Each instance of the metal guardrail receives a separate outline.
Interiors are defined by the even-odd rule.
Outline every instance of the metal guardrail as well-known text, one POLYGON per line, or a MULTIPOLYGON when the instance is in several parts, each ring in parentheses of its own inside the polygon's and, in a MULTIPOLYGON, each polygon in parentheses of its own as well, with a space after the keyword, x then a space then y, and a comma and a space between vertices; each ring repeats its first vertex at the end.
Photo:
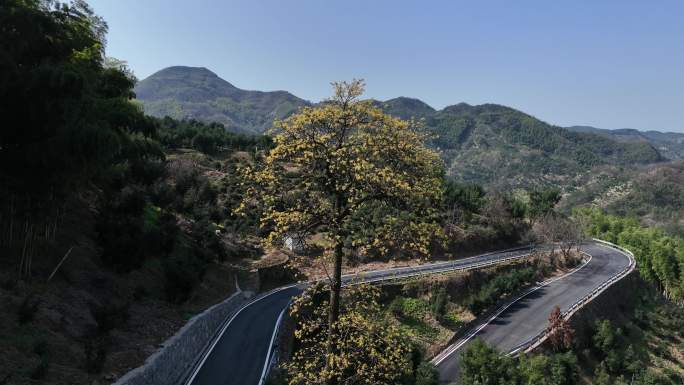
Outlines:
MULTIPOLYGON (((620 251, 628 258, 629 262, 628 266, 607 280, 603 282, 589 293, 574 303, 566 310, 560 314, 566 321, 577 311, 586 304, 591 301, 610 286, 624 277, 633 271, 636 265, 636 261, 632 252, 622 247, 600 239, 593 238, 593 241, 600 243, 620 251)), ((529 340, 517 346, 508 353, 510 355, 516 355, 522 351, 527 353, 539 346, 547 339, 549 335, 548 330, 544 330, 529 340)))
MULTIPOLYGON (((478 263, 470 264, 462 264, 464 259, 433 264, 429 264, 412 267, 401 268, 409 272, 387 272, 390 274, 369 278, 364 278, 365 273, 359 273, 351 275, 343 276, 343 286, 347 286, 387 281, 410 278, 420 276, 471 270, 501 264, 510 261, 529 257, 536 249, 534 245, 523 246, 496 252, 479 255, 470 258, 479 258, 490 255, 515 252, 525 250, 530 252, 503 258, 493 259, 478 263), (348 277, 358 278, 358 280, 351 279, 344 282, 344 278, 350 278, 348 277)), ((370 274, 375 272, 366 272, 370 274)))
MULTIPOLYGON (((342 283, 343 286, 347 286, 388 281, 409 278, 419 276, 471 270, 501 264, 510 261, 529 257, 537 248, 533 245, 528 245, 482 254, 468 258, 477 258, 492 255, 525 250, 530 252, 499 259, 492 259, 484 262, 472 264, 455 265, 469 259, 451 261, 435 264, 430 264, 413 267, 403 268, 409 273, 401 272, 388 272, 388 274, 368 279, 364 278, 364 273, 353 274, 344 276, 341 278, 359 278, 359 280, 352 279, 342 283), (430 268, 437 266, 439 268, 430 268)), ((277 365, 279 358, 276 350, 276 346, 273 343, 269 348, 269 359, 266 364, 266 368, 262 374, 259 385, 263 385, 269 375, 271 370, 277 365)), ((279 319, 276 328, 277 338, 280 338, 281 328, 281 319, 279 319)), ((300 283, 306 285, 318 282, 318 280, 300 283)), ((261 298, 278 289, 275 289, 270 292, 259 296, 261 298)), ((292 302, 292 299, 288 304, 285 309, 289 308, 292 302)))
MULTIPOLYGON (((544 247, 539 247, 536 245, 532 244, 530 245, 522 246, 483 254, 459 260, 401 268, 388 270, 387 274, 383 274, 369 278, 364 277, 365 273, 351 274, 343 277, 343 286, 382 282, 410 278, 420 276, 472 270, 501 264, 512 261, 530 257, 534 252, 544 250, 544 247), (464 263, 469 259, 473 259, 500 254, 513 253, 517 251, 527 251, 527 252, 502 258, 495 258, 477 263, 464 263), (347 278, 346 283, 344 279, 347 278)), ((263 384, 272 370, 277 364, 279 359, 275 344, 271 344, 265 365, 265 369, 260 379, 259 385, 263 384)), ((265 293, 261 293, 248 302, 245 306, 269 295, 276 291, 292 286, 303 285, 308 285, 318 281, 308 281, 284 287, 277 288, 265 293)), ((281 331, 281 319, 279 319, 275 329, 275 338, 279 338, 281 331)), ((290 301, 284 311, 290 307, 292 301, 290 301)), ((378 272, 365 272, 371 274, 378 272)))

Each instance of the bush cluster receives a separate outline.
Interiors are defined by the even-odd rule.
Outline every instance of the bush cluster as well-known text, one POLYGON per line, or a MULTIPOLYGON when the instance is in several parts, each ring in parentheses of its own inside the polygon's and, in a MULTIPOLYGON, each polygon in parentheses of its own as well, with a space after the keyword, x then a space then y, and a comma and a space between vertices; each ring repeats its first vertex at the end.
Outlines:
POLYGON ((482 287, 466 301, 466 307, 475 314, 477 314, 497 303, 501 297, 511 294, 523 287, 535 278, 535 270, 531 267, 521 269, 517 269, 497 276, 482 287))

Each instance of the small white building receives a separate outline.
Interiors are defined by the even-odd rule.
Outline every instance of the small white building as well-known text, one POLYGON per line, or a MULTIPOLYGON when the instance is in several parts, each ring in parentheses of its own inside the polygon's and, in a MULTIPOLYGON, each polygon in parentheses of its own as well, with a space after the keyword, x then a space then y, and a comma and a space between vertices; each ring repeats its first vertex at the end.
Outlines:
POLYGON ((301 237, 292 234, 288 234, 290 235, 285 236, 284 243, 285 247, 290 251, 296 253, 301 253, 306 249, 306 245, 304 241, 301 237))

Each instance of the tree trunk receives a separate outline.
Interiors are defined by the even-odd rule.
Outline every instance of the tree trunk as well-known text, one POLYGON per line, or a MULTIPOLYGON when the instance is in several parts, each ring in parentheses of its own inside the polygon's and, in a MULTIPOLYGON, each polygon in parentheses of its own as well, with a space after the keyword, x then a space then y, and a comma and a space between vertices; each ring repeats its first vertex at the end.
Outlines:
MULTIPOLYGON (((330 359, 338 354, 337 343, 338 334, 336 329, 339 317, 340 309, 341 283, 341 278, 343 246, 341 241, 339 239, 334 248, 334 270, 330 290, 330 301, 328 325, 327 352, 328 357, 327 359, 326 366, 330 366, 330 359)), ((337 385, 337 378, 332 377, 327 380, 327 385, 337 385)))

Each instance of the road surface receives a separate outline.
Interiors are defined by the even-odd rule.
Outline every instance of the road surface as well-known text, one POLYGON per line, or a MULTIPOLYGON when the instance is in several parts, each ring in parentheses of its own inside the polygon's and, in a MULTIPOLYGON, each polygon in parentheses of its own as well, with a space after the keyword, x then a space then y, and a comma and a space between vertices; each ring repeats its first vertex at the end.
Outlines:
MULTIPOLYGON (((554 306, 558 305, 562 311, 566 311, 578 300, 589 294, 597 287, 627 267, 630 262, 627 256, 616 249, 596 243, 591 243, 584 246, 583 250, 592 257, 588 263, 575 272, 565 277, 540 288, 514 303, 473 336, 481 338, 486 342, 504 352, 511 352, 543 331, 548 324, 548 317, 554 306)), ((460 346, 446 355, 439 356, 432 362, 439 361, 437 367, 440 373, 440 384, 456 383, 459 376, 459 358, 462 351, 473 339, 464 339, 456 342, 452 347, 460 346)))
MULTIPOLYGON (((302 286, 293 286, 275 292, 250 303, 232 318, 185 383, 191 385, 259 385, 262 375, 278 318, 292 298, 302 292, 302 286)), ((503 350, 510 349, 525 341, 545 327, 548 314, 553 306, 571 304, 602 282, 611 277, 614 272, 628 263, 625 256, 608 247, 592 244, 584 248, 593 257, 589 264, 574 274, 531 295, 510 308, 479 334, 488 342, 503 350)), ((412 267, 390 269, 343 276, 343 283, 347 285, 364 282, 373 282, 436 273, 477 268, 523 257, 530 254, 530 247, 522 247, 459 260, 429 264, 412 267)), ((458 350, 444 358, 438 367, 442 380, 447 383, 458 376, 457 364, 458 350)))
POLYGON ((288 304, 291 298, 301 293, 302 289, 295 286, 271 294, 251 303, 234 316, 209 352, 200 364, 199 368, 187 382, 196 385, 243 385, 258 384, 262 374, 274 331, 279 315, 288 304))

